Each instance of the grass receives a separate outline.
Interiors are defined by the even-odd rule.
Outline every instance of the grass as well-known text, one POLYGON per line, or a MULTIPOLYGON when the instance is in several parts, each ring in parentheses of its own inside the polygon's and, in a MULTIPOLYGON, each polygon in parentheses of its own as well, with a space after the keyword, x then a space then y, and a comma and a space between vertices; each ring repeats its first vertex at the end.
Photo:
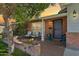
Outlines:
POLYGON ((0 34, 0 56, 7 56, 8 54, 7 55, 8 51, 7 49, 8 45, 3 42, 0 34))
MULTIPOLYGON (((8 49, 7 51, 8 45, 3 42, 1 36, 0 37, 0 56, 8 56, 8 49)), ((11 55, 16 56, 31 56, 29 54, 24 52, 17 48, 15 48, 14 53, 11 55)))
POLYGON ((16 56, 31 56, 29 54, 24 52, 17 48, 15 48, 14 53, 11 55, 16 56))

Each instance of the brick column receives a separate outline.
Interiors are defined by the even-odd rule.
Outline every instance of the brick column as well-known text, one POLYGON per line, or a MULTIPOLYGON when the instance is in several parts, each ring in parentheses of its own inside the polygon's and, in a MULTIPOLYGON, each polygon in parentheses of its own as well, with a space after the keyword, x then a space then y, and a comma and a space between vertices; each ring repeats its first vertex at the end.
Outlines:
POLYGON ((79 49, 79 32, 67 32, 66 35, 66 47, 68 48, 79 49))

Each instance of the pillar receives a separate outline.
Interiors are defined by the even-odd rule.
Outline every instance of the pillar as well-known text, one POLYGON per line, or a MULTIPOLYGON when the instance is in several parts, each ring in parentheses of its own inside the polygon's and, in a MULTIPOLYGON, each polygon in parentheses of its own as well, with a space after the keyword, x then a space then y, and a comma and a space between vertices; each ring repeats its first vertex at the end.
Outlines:
POLYGON ((44 19, 42 19, 42 32, 41 41, 44 41, 44 33, 45 25, 44 27, 45 23, 44 25, 44 19))

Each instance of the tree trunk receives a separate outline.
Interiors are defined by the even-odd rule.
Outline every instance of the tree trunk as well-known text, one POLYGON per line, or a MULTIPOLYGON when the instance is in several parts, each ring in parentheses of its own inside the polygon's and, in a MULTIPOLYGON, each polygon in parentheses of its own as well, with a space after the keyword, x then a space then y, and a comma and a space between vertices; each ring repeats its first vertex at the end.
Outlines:
POLYGON ((8 55, 11 55, 11 48, 13 40, 13 39, 12 35, 11 37, 12 33, 10 33, 10 28, 9 24, 10 26, 9 22, 8 17, 5 17, 4 15, 5 27, 5 37, 8 42, 8 55))

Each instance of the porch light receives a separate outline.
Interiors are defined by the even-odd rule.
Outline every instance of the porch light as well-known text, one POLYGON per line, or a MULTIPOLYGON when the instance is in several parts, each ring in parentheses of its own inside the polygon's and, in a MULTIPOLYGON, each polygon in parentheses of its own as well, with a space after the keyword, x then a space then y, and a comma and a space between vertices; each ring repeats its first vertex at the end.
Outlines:
POLYGON ((74 9, 73 13, 73 17, 76 17, 77 15, 76 11, 74 9))

